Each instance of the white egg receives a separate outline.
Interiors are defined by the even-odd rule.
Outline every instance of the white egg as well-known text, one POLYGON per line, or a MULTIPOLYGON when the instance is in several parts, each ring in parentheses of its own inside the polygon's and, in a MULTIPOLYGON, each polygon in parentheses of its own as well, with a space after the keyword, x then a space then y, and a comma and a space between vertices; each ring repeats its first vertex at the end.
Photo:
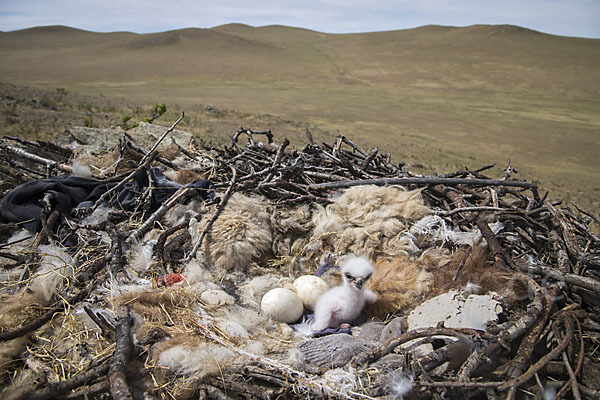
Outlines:
POLYGON ((293 284, 295 291, 300 298, 304 306, 309 310, 313 310, 318 298, 329 289, 327 283, 320 277, 312 275, 305 275, 297 278, 293 284))
POLYGON ((276 320, 285 323, 292 323, 297 321, 302 316, 303 310, 303 306, 302 302, 296 293, 288 289, 280 288, 275 288, 267 292, 263 297, 261 301, 261 307, 262 311, 276 320))

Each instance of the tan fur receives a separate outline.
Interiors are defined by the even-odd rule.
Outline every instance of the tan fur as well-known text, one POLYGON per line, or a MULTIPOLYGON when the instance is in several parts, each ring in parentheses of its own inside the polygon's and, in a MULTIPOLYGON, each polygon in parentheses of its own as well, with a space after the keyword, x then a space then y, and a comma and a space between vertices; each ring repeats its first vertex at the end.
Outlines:
POLYGON ((451 289, 463 289, 468 284, 478 285, 480 293, 486 293, 490 291, 498 293, 501 296, 504 303, 511 303, 526 293, 526 289, 520 281, 514 278, 514 272, 510 271, 505 271, 497 268, 489 261, 489 252, 487 247, 479 245, 472 248, 468 246, 459 249, 454 253, 450 262, 435 271, 433 289, 430 294, 431 298, 446 292, 451 289))
MULTIPOLYGON (((315 226, 311 240, 314 244, 310 250, 314 250, 314 254, 323 254, 328 252, 339 255, 351 253, 371 259, 404 255, 412 251, 414 247, 408 239, 403 239, 399 236, 408 229, 409 224, 432 212, 423 203, 419 190, 407 191, 400 187, 382 187, 373 185, 350 187, 332 203, 328 207, 316 206, 313 219, 315 226)), ((306 256, 314 258, 310 251, 306 256)))
POLYGON ((392 258, 380 258, 374 264, 374 272, 366 286, 379 296, 377 302, 372 305, 367 305, 366 312, 368 316, 384 319, 391 314, 400 311, 404 312, 411 309, 423 301, 434 287, 434 274, 444 265, 451 261, 450 253, 445 248, 433 248, 425 251, 417 258, 406 255, 392 258))
POLYGON ((297 207, 274 207, 270 217, 271 225, 273 229, 273 242, 272 249, 274 254, 283 270, 290 271, 290 277, 296 273, 302 274, 312 272, 304 268, 300 256, 308 243, 309 237, 309 232, 313 229, 312 214, 309 205, 302 205, 297 207))
MULTIPOLYGON (((202 247, 209 263, 215 265, 219 270, 226 271, 232 269, 240 271, 246 270, 251 262, 259 259, 263 256, 270 253, 272 242, 272 232, 270 222, 269 205, 264 197, 248 196, 241 193, 234 193, 214 224, 210 232, 204 239, 202 247)), ((193 239, 197 239, 207 223, 207 219, 203 219, 200 223, 190 228, 193 239)))
POLYGON ((390 260, 382 259, 377 260, 374 265, 374 273, 367 283, 367 287, 377 295, 378 299, 376 303, 371 305, 367 305, 365 310, 368 316, 384 319, 390 314, 407 309, 417 304, 429 289, 432 281, 432 274, 425 269, 422 262, 408 258, 395 258, 390 260))

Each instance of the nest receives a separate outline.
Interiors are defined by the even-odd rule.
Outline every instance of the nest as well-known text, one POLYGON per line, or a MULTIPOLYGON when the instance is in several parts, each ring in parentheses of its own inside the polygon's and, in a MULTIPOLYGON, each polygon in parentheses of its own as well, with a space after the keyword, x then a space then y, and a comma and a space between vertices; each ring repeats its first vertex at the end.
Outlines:
MULTIPOLYGON (((393 163, 389 154, 365 150, 341 134, 334 143, 316 144, 307 129, 308 144, 300 150, 290 149, 287 139, 277 145, 271 132, 239 128, 230 145, 219 148, 199 146, 185 131, 169 137, 177 122, 169 129, 146 125, 143 132, 113 132, 114 146, 104 151, 5 137, 0 144, 2 187, 1 261, 0 366, 1 397, 14 399, 85 398, 242 398, 485 398, 555 397, 599 398, 600 239, 594 231, 599 219, 576 205, 553 202, 538 193, 538 184, 512 178, 515 170, 509 164, 500 180, 483 175, 494 165, 437 176, 418 176, 393 163), (368 286, 380 300, 365 310, 369 321, 353 328, 352 333, 310 339, 261 313, 259 300, 269 288, 286 287, 297 276, 314 273, 322 265, 340 264, 351 252, 372 259, 376 269, 368 286), (486 298, 497 308, 497 318, 472 326, 440 321, 433 325, 411 326, 409 312, 431 299, 451 294, 459 304, 486 298), (28 182, 47 182, 64 173, 85 176, 103 191, 67 208, 56 186, 36 193, 34 216, 28 221, 9 207, 12 192, 28 182)), ((334 267, 323 276, 332 285, 339 281, 334 267)))

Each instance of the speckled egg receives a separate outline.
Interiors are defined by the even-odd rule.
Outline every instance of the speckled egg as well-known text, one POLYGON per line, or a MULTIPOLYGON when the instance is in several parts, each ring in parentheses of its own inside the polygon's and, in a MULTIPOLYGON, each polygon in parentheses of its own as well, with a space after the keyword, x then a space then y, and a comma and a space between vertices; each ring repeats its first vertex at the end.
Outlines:
POLYGON ((305 275, 297 278, 293 284, 294 289, 305 307, 309 310, 313 310, 318 298, 329 289, 327 283, 320 277, 312 275, 305 275))
POLYGON ((303 304, 298 295, 289 289, 279 288, 275 288, 267 292, 263 297, 261 301, 261 307, 262 311, 276 320, 285 323, 292 323, 297 321, 302 316, 303 310, 303 304))

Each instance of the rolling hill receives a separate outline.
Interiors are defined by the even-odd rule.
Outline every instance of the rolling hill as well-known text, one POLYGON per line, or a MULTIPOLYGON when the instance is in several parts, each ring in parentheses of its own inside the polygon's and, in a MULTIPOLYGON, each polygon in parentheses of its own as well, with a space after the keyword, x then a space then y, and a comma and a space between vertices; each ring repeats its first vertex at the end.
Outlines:
MULTIPOLYGON (((271 114, 308 124, 318 137, 342 131, 366 147, 376 147, 392 153, 398 161, 418 161, 439 172, 497 162, 499 167, 508 159, 530 179, 539 179, 543 185, 567 197, 584 198, 597 210, 600 206, 595 199, 600 191, 600 40, 556 36, 508 25, 476 25, 467 27, 425 26, 414 29, 356 34, 330 34, 282 26, 252 27, 240 24, 230 24, 208 29, 190 28, 146 35, 127 32, 97 33, 59 26, 0 33, 0 81, 52 87, 64 87, 81 93, 123 97, 141 104, 164 102, 190 111, 199 104, 211 104, 224 109, 234 109, 253 114, 271 114)), ((301 131, 281 132, 297 143, 305 143, 301 131)), ((194 133, 205 135, 200 123, 194 133)))

